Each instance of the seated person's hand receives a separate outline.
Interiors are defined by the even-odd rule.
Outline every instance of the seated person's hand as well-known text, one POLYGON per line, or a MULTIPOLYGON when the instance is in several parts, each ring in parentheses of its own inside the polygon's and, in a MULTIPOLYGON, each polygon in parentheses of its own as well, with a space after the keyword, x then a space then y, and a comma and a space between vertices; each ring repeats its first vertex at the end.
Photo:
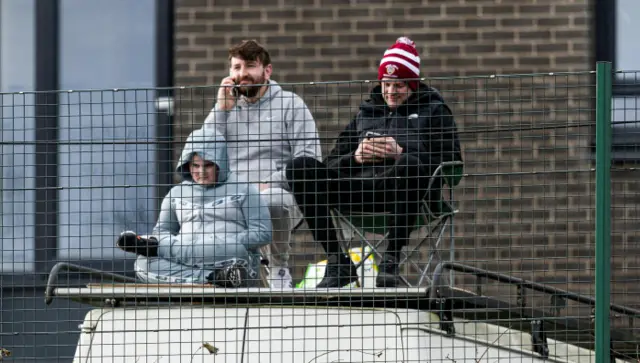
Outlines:
POLYGON ((221 82, 219 89, 218 88, 217 101, 218 105, 221 110, 227 111, 232 110, 235 105, 236 99, 233 93, 233 86, 235 86, 234 78, 230 77, 225 77, 221 82))
POLYGON ((386 146, 385 145, 386 157, 389 158, 398 159, 401 155, 403 151, 403 148, 399 146, 399 145, 393 137, 384 137, 386 146))
POLYGON ((377 137, 364 139, 360 144, 354 155, 356 162, 361 163, 373 163, 381 161, 386 158, 391 158, 396 159, 401 155, 403 150, 397 143, 394 138, 390 137, 381 136, 377 137))

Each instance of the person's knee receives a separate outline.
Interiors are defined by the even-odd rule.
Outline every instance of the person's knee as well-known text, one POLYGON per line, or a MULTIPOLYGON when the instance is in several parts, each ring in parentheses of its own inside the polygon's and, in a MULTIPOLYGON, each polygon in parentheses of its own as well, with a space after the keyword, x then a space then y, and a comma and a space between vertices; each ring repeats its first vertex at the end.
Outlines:
POLYGON ((285 210, 291 206, 295 205, 295 200, 292 194, 288 191, 282 188, 269 188, 264 190, 260 193, 263 201, 264 201, 272 214, 275 213, 280 214, 280 210, 285 210))
POLYGON ((405 166, 417 166, 421 165, 420 158, 416 155, 412 153, 402 153, 396 162, 396 165, 405 166))
POLYGON ((239 259, 249 260, 249 254, 246 248, 242 244, 238 243, 233 243, 225 246, 227 249, 227 256, 232 257, 239 259))
POLYGON ((298 179, 302 176, 309 170, 317 167, 318 163, 316 159, 306 156, 302 156, 304 157, 299 157, 289 160, 286 165, 286 169, 285 173, 288 181, 294 181, 298 179))
POLYGON ((408 176, 417 177, 428 177, 428 168, 425 167, 418 156, 410 153, 403 153, 396 161, 395 165, 397 170, 399 170, 401 174, 408 176))
POLYGON ((226 243, 224 244, 214 244, 206 246, 201 251, 195 250, 199 253, 190 260, 192 261, 185 261, 182 263, 189 265, 213 264, 219 261, 227 260, 235 258, 246 259, 250 255, 244 245, 240 243, 226 243))

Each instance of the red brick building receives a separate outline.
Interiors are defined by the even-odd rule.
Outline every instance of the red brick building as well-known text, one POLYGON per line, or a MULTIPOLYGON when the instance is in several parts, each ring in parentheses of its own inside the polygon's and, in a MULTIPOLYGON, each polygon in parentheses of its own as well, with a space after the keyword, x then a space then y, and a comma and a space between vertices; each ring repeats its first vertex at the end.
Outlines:
MULTIPOLYGON (((176 2, 175 47, 175 84, 182 86, 216 86, 226 74, 226 49, 241 39, 256 38, 270 49, 274 65, 273 78, 282 83, 299 83, 374 79, 381 55, 398 36, 407 35, 415 41, 422 57, 422 70, 428 82, 442 91, 455 110, 462 139, 467 174, 456 192, 461 204, 455 232, 458 260, 546 282, 553 282, 571 290, 593 293, 594 265, 594 165, 593 161, 595 77, 587 72, 595 70, 595 61, 617 59, 616 65, 627 66, 633 57, 616 51, 614 43, 621 47, 620 28, 627 32, 624 17, 614 33, 615 14, 636 12, 635 4, 620 2, 626 9, 616 9, 608 1, 566 0, 368 0, 180 0, 176 2), (534 73, 584 72, 567 74, 514 77, 490 77, 488 75, 534 73)), ((636 197, 638 173, 627 162, 636 160, 632 153, 613 153, 617 157, 627 156, 626 162, 617 163, 612 175, 614 219, 613 300, 631 300, 630 291, 637 292, 639 258, 636 197)), ((327 149, 354 111, 368 85, 295 85, 289 86, 302 95, 312 109, 327 149)), ((195 92, 189 88, 179 93, 176 135, 181 141, 192 128, 199 127, 213 103, 213 88, 195 92)), ((295 258, 301 269, 307 261, 303 257, 317 250, 302 231, 295 258)))

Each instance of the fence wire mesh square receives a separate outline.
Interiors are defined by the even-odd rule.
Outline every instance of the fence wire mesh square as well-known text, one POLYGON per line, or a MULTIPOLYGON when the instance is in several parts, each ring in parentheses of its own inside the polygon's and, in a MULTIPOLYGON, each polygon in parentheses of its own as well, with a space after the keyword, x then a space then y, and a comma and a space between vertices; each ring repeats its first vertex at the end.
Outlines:
MULTIPOLYGON (((0 361, 96 362, 595 362, 596 202, 596 72, 421 79, 415 92, 403 84, 366 81, 268 84, 251 100, 249 87, 240 87, 228 106, 218 99, 219 86, 166 89, 114 89, 2 94, 2 139, 0 293, 0 361)), ((638 168, 640 143, 637 120, 638 96, 613 89, 611 124, 611 210, 610 353, 613 361, 635 362, 640 359, 638 327, 638 168)), ((614 74, 629 84, 637 81, 637 73, 614 74)))

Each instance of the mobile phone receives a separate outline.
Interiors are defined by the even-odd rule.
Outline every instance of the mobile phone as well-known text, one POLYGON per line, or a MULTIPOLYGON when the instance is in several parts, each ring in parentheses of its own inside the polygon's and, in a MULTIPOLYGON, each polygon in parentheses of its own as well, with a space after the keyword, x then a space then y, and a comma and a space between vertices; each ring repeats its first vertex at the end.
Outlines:
POLYGON ((238 82, 234 80, 234 85, 231 90, 232 95, 237 98, 238 97, 240 96, 239 91, 239 87, 238 82))
POLYGON ((384 136, 381 134, 376 132, 368 131, 367 133, 366 131, 365 137, 368 139, 384 136))
MULTIPOLYGON (((231 89, 231 93, 233 97, 239 97, 239 89, 238 82, 234 79, 232 78, 234 84, 231 89)), ((230 72, 230 76, 232 77, 232 74, 230 72)))

